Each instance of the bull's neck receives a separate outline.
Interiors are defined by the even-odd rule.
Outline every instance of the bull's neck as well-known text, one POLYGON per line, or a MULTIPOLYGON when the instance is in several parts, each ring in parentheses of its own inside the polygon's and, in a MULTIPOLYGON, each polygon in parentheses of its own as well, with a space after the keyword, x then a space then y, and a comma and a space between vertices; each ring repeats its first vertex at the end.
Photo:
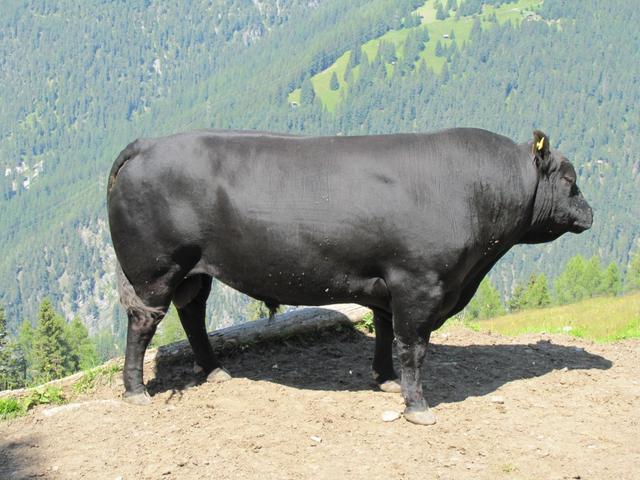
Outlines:
POLYGON ((533 211, 530 229, 534 231, 545 227, 548 223, 552 216, 553 210, 553 195, 554 193, 548 177, 539 174, 533 207, 533 211))

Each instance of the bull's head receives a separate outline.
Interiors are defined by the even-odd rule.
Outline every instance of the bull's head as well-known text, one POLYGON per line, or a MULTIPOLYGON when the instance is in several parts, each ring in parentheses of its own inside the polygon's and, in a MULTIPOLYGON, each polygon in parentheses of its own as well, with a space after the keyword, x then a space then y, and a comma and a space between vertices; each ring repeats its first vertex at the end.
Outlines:
POLYGON ((582 195, 576 183, 576 172, 571 163, 559 152, 550 149, 549 140, 545 134, 536 130, 531 148, 532 161, 538 171, 538 180, 531 227, 523 239, 522 243, 539 243, 553 240, 567 232, 580 233, 590 228, 593 220, 592 209, 582 195))

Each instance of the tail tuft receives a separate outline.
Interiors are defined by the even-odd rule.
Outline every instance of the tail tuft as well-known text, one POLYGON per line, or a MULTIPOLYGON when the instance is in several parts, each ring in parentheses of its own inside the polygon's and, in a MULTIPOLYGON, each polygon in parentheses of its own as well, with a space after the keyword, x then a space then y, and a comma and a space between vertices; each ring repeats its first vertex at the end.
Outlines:
POLYGON ((147 306, 136 293, 132 285, 126 276, 119 262, 117 262, 116 267, 117 282, 120 301, 123 307, 129 315, 157 318, 162 318, 166 312, 161 308, 147 306))

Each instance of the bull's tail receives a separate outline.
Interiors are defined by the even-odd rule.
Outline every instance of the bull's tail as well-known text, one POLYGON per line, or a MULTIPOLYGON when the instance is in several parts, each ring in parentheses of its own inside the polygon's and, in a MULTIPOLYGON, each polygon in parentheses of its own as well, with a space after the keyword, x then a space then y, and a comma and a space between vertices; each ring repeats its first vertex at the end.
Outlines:
POLYGON ((153 307, 146 305, 140 297, 138 296, 129 280, 126 276, 119 262, 116 260, 116 271, 118 291, 121 304, 128 314, 140 318, 153 318, 158 319, 163 317, 165 313, 164 308, 153 307))
POLYGON ((140 140, 135 140, 126 146, 120 153, 114 162, 111 170, 109 175, 108 184, 107 194, 109 195, 115 183, 118 173, 125 163, 139 153, 140 149, 140 140))

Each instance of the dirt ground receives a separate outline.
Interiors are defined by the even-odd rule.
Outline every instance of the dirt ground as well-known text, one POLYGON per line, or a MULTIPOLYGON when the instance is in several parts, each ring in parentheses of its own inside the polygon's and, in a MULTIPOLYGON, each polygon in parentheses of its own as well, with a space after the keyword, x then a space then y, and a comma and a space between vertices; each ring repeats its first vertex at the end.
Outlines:
POLYGON ((345 329, 275 344, 257 346, 227 355, 224 363, 235 379, 221 384, 197 384, 189 361, 158 364, 158 376, 149 382, 154 401, 150 407, 133 407, 118 400, 122 388, 118 381, 76 401, 86 403, 48 417, 41 406, 26 417, 0 423, 0 478, 103 479, 340 479, 344 478, 383 479, 640 479, 640 340, 599 345, 564 336, 529 335, 511 338, 458 330, 433 335, 424 379, 428 399, 439 420, 434 427, 415 426, 401 419, 388 423, 382 421, 383 411, 402 411, 401 395, 374 391, 370 378, 373 338, 359 332, 345 329))

